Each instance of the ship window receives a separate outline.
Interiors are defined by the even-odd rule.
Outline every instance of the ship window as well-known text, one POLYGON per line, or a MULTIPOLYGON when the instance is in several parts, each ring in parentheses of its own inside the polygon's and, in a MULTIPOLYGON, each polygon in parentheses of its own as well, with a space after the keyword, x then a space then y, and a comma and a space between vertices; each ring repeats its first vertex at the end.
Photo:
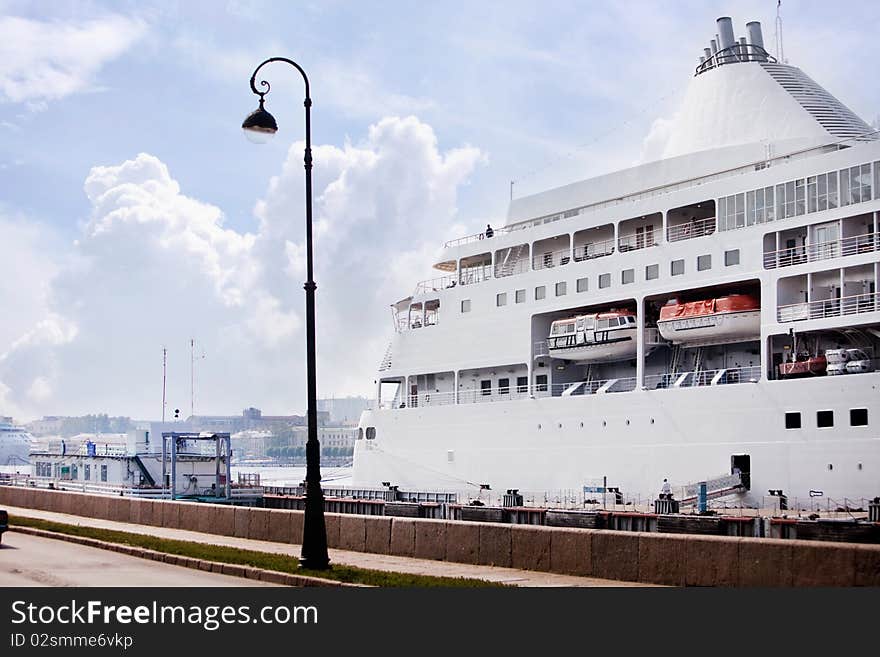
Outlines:
POLYGON ((827 173, 827 188, 828 186, 827 205, 828 209, 833 209, 838 207, 838 184, 837 171, 827 173))
POLYGON ((625 284, 634 283, 634 269, 629 269, 621 271, 621 283, 625 284))
POLYGON ((744 193, 735 194, 735 224, 737 228, 743 227, 745 223, 744 193))
POLYGON ((481 395, 486 396, 491 395, 492 389, 492 384, 491 380, 481 380, 480 384, 481 390, 481 395))
POLYGON ((526 299, 526 289, 520 289, 515 291, 515 303, 524 303, 526 299))
POLYGON ((786 412, 785 415, 785 425, 786 429, 801 429, 801 412, 786 412))
POLYGON ((850 169, 843 169, 839 171, 840 179, 840 207, 846 206, 852 203, 852 199, 850 181, 850 169))
POLYGON ((537 286, 535 289, 535 299, 540 300, 544 299, 546 295, 546 291, 545 286, 537 286))
POLYGON ((828 207, 828 197, 827 174, 821 174, 816 177, 817 183, 817 200, 816 211, 825 211, 828 207))
POLYGON ((586 278, 581 278, 577 279, 576 288, 578 293, 588 291, 588 278, 584 277, 586 278))
POLYGON ((785 184, 779 184, 775 186, 775 216, 778 221, 785 218, 785 184))
POLYGON ((858 409, 850 409, 850 426, 868 426, 868 409, 864 408, 858 409))
POLYGON ((537 391, 542 392, 547 392, 547 384, 548 378, 546 374, 537 375, 535 380, 536 382, 536 387, 537 391))
POLYGON ((496 296, 496 306, 500 307, 507 305, 507 293, 498 293, 496 296))
POLYGON ((367 440, 371 440, 375 439, 376 435, 376 431, 375 427, 367 427, 366 430, 366 438, 367 440))
POLYGON ((874 192, 878 196, 875 198, 880 198, 880 161, 875 161, 873 164, 873 186, 874 192))
POLYGON ((806 209, 805 200, 805 190, 804 179, 795 180, 795 211, 798 216, 805 214, 806 209))
POLYGON ((772 222, 776 218, 774 206, 774 188, 771 186, 764 188, 764 196, 765 218, 765 222, 772 222))
POLYGON ((725 266, 732 266, 740 264, 740 253, 739 249, 734 249, 732 250, 725 251, 725 266))
POLYGON ((561 282, 557 282, 555 288, 555 292, 556 296, 563 296, 567 294, 567 285, 565 281, 561 282))
POLYGON ((697 271, 703 271, 711 269, 711 255, 709 254, 698 256, 697 261, 697 271))
POLYGON ((659 264, 653 264, 646 266, 645 271, 645 276, 646 280, 653 280, 659 278, 659 264))
POLYGON ((89 465, 85 465, 84 468, 84 480, 89 481, 91 480, 91 466, 89 465))
POLYGON ((685 263, 683 259, 671 261, 671 276, 683 275, 685 272, 685 263))
POLYGON ((101 465, 100 477, 102 482, 106 482, 107 480, 107 465, 101 465))
POLYGON ((357 437, 356 440, 362 440, 364 436, 363 435, 363 429, 362 427, 358 427, 357 437))
POLYGON ((517 393, 523 393, 527 392, 528 386, 528 376, 518 376, 517 379, 517 393))
POLYGON ((813 213, 817 211, 817 200, 818 196, 817 191, 817 176, 811 176, 807 178, 807 213, 813 213))
POLYGON ((787 218, 795 216, 795 181, 790 181, 784 184, 785 193, 784 216, 787 218))
POLYGON ((610 287, 611 283, 611 277, 609 272, 604 274, 600 274, 599 279, 599 288, 606 288, 610 287))
POLYGON ((870 200, 872 196, 871 179, 871 166, 869 163, 861 165, 860 180, 860 193, 862 202, 870 200))
POLYGON ((755 191, 750 191, 746 193, 746 225, 750 226, 755 224, 755 191))
POLYGON ((471 300, 469 299, 463 299, 461 302, 461 311, 462 313, 466 313, 471 311, 471 300))
POLYGON ((817 412, 817 428, 826 428, 834 426, 834 419, 832 410, 821 410, 817 412))
POLYGON ((509 394, 510 390, 510 382, 508 378, 499 378, 498 381, 498 393, 503 395, 504 394, 509 394))
POLYGON ((764 223, 765 219, 765 215, 764 210, 765 206, 764 201, 764 189, 761 188, 754 191, 755 199, 755 222, 759 224, 764 223))

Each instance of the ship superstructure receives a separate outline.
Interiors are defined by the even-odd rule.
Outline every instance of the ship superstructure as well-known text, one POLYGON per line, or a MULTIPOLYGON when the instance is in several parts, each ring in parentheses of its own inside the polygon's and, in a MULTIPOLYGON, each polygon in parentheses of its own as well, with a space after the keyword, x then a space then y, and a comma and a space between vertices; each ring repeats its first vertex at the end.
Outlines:
POLYGON ((734 39, 731 19, 720 18, 717 36, 703 53, 661 160, 512 201, 506 227, 448 242, 437 264, 443 276, 419 283, 413 293, 392 306, 395 333, 379 368, 375 408, 363 414, 355 450, 354 486, 395 485, 469 491, 481 488, 539 491, 578 490, 604 477, 630 499, 654 495, 665 477, 680 487, 724 474, 741 475, 745 502, 775 490, 792 496, 860 499, 880 494, 880 374, 874 371, 880 351, 880 297, 875 289, 880 271, 880 142, 875 131, 799 69, 777 61, 765 51, 759 23, 747 24, 747 38, 734 39), (626 322, 613 330, 619 338, 632 334, 635 349, 608 359, 582 356, 613 332, 599 318, 626 322), (847 349, 859 350, 866 365, 829 374, 816 363, 847 349))

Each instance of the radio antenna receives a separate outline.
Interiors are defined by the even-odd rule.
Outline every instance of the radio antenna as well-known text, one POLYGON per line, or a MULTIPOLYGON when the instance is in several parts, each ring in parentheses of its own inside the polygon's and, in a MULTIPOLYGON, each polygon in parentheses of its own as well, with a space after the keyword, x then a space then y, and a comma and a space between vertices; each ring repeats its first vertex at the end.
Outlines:
POLYGON ((165 421, 166 399, 166 384, 167 362, 167 348, 163 346, 163 373, 162 396, 162 419, 163 425, 165 421))
POLYGON ((776 25, 776 57, 779 62, 785 63, 782 30, 781 5, 781 0, 778 0, 777 6, 776 25))

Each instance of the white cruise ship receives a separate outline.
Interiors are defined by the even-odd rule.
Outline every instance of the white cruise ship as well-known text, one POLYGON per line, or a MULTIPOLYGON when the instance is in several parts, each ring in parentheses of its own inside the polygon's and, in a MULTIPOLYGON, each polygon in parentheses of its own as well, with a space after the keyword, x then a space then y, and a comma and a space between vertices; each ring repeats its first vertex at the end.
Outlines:
POLYGON ((14 424, 11 417, 0 417, 0 466, 16 466, 29 464, 28 456, 31 445, 31 436, 26 430, 14 424))
POLYGON ((448 242, 435 265, 441 277, 418 283, 413 293, 393 305, 394 335, 378 371, 375 407, 362 415, 354 457, 353 485, 463 491, 588 491, 604 480, 627 500, 652 500, 667 477, 674 490, 702 481, 727 481, 743 504, 758 504, 769 494, 840 503, 880 495, 880 374, 875 371, 880 349, 880 299, 876 287, 879 273, 880 141, 872 128, 798 68, 778 61, 764 49, 760 24, 752 21, 738 40, 730 18, 720 18, 717 36, 703 52, 661 160, 511 201, 507 226, 448 242))

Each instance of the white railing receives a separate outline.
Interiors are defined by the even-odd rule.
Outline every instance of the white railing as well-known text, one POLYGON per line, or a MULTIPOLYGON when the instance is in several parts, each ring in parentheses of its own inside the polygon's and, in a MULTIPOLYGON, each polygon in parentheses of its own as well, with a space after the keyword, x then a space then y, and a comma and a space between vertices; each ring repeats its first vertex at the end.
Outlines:
POLYGON ((519 257, 511 262, 503 263, 496 263, 494 268, 495 278, 500 278, 520 274, 529 271, 529 257, 519 257))
POLYGON ((769 269, 783 267, 856 254, 874 252, 880 250, 880 233, 869 234, 852 236, 838 240, 782 249, 775 251, 764 252, 764 268, 769 269))
POLYGON ((615 241, 612 237, 608 239, 574 246, 574 261, 583 261, 610 255, 614 253, 615 249, 615 241))
POLYGON ((747 366, 749 367, 727 368, 683 372, 667 373, 645 376, 645 388, 649 390, 722 385, 757 382, 761 376, 761 366, 747 366))
POLYGON ((455 275, 449 275, 421 281, 417 283, 415 293, 413 294, 421 294, 433 292, 438 292, 445 289, 450 288, 455 286, 458 277, 455 275))
POLYGON ((503 402, 529 398, 529 386, 515 386, 515 380, 512 380, 511 385, 503 388, 475 389, 460 390, 458 394, 458 404, 489 403, 503 402))
POLYGON ((492 266, 488 264, 472 267, 462 268, 458 275, 459 284, 464 285, 479 283, 491 279, 492 270, 492 266))
POLYGON ((716 217, 705 218, 705 219, 690 221, 681 224, 669 226, 667 232, 667 240, 670 242, 680 241, 713 234, 716 229, 716 217))
POLYGON ((536 270, 566 265, 571 261, 571 253, 570 249, 554 251, 534 254, 532 258, 532 268, 536 270))
POLYGON ((646 232, 642 234, 635 234, 619 237, 618 242, 618 247, 620 252, 624 252, 643 249, 649 247, 658 246, 660 231, 655 229, 654 231, 646 232))
POLYGON ((534 393, 535 398, 556 397, 582 396, 600 393, 627 392, 634 390, 636 385, 636 377, 620 378, 562 383, 540 386, 536 385, 534 393))
POLYGON ((880 311, 880 293, 868 293, 831 299, 819 300, 779 306, 777 312, 777 321, 782 322, 789 322, 834 317, 880 311))

